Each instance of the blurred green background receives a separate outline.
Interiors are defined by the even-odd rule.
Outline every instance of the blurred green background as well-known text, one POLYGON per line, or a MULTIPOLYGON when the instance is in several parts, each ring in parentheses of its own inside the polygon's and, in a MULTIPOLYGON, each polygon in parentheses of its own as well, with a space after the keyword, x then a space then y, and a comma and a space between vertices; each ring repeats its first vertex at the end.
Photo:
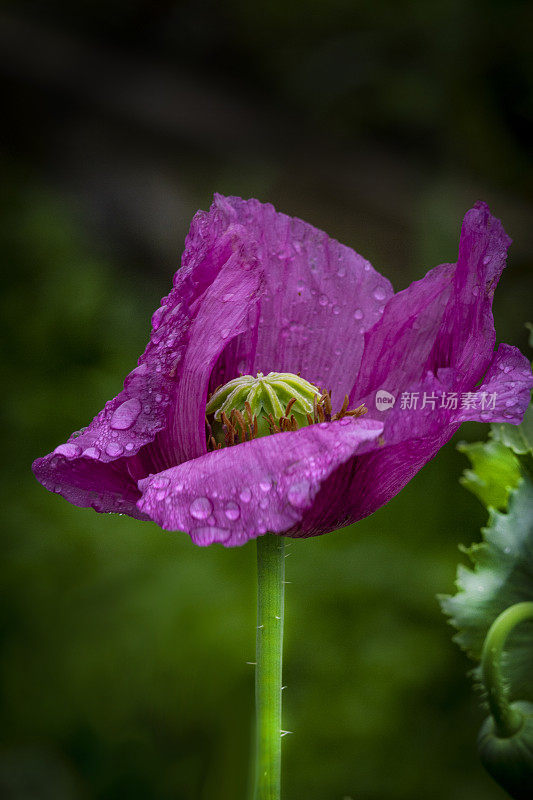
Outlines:
MULTIPOLYGON (((184 534, 163 532, 154 525, 73 508, 34 481, 29 464, 87 422, 119 388, 147 341, 150 315, 169 286, 193 211, 208 207, 213 191, 253 196, 310 221, 358 250, 402 288, 437 263, 455 260, 461 216, 480 197, 488 201, 515 240, 495 301, 498 338, 527 348, 523 322, 530 318, 532 249, 532 63, 529 49, 533 7, 526 2, 273 2, 269 4, 110 0, 106 3, 3 2, 0 12, 0 73, 5 92, 1 158, 3 170, 0 234, 3 259, 2 434, 5 455, 2 464, 0 796, 11 800, 237 800, 246 796, 252 716, 255 607, 255 548, 195 548, 184 534)), ((464 672, 469 666, 454 644, 434 594, 452 591, 459 543, 470 544, 485 521, 484 508, 457 483, 466 461, 451 442, 396 499, 372 517, 339 533, 290 544, 287 571, 284 726, 295 733, 284 738, 284 799, 293 800, 497 800, 506 797, 478 765, 474 741, 483 716, 464 672)), ((461 439, 485 437, 483 426, 463 425, 461 439)))

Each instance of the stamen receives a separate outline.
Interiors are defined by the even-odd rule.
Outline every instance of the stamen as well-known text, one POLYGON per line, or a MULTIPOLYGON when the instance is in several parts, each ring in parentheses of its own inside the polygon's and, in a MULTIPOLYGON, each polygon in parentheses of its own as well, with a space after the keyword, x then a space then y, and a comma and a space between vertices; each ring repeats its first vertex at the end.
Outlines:
POLYGON ((242 437, 242 442, 246 441, 246 428, 244 419, 242 415, 238 409, 233 409, 232 413, 232 417, 234 416, 240 429, 242 437))
POLYGON ((296 403, 296 398, 292 397, 287 404, 286 409, 285 407, 285 412, 284 417, 288 417, 293 405, 296 403))

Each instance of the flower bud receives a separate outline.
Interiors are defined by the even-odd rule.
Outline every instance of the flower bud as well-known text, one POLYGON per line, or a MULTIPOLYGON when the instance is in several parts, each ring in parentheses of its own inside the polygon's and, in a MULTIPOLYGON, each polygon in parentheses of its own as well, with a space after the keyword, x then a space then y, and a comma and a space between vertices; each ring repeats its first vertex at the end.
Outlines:
POLYGON ((533 796, 533 703, 525 701, 516 701, 510 705, 510 710, 518 719, 522 718, 522 722, 512 735, 503 737, 497 735, 493 717, 489 716, 482 725, 478 738, 478 751, 482 764, 489 773, 509 794, 515 800, 531 800, 533 796))

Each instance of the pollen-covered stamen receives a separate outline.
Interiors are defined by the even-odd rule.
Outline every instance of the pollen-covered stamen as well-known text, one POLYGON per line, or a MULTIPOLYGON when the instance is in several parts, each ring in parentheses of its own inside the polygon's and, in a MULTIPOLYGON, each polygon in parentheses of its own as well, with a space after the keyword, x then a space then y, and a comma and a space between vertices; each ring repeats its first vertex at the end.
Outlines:
POLYGON ((349 399, 347 395, 339 412, 332 416, 331 393, 323 390, 297 375, 289 373, 270 373, 265 376, 259 372, 256 378, 246 375, 217 388, 209 397, 206 409, 206 437, 209 449, 218 449, 223 446, 230 446, 252 440, 259 437, 283 432, 296 431, 301 427, 341 419, 346 416, 360 416, 367 411, 363 404, 349 411, 349 399))

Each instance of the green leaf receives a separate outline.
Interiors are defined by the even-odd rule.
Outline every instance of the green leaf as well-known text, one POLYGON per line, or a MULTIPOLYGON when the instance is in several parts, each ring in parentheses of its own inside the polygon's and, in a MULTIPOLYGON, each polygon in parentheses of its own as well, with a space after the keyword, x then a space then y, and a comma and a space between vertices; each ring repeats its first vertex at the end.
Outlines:
POLYGON ((525 413, 522 423, 517 426, 506 423, 496 423, 491 425, 491 436, 493 440, 499 442, 512 450, 517 454, 524 455, 522 454, 533 453, 533 406, 531 403, 525 413))
MULTIPOLYGON (((483 541, 465 550, 472 562, 472 569, 459 564, 456 583, 458 590, 456 595, 439 598, 443 611, 450 616, 450 623, 459 630, 453 639, 474 659, 479 660, 484 640, 491 624, 502 611, 515 603, 533 600, 533 483, 524 477, 518 488, 511 493, 507 514, 491 510, 488 526, 482 530, 483 541)), ((533 622, 523 622, 510 634, 506 647, 505 661, 503 665, 504 675, 509 684, 511 699, 516 699, 533 701, 533 622)))
POLYGON ((507 506, 510 492, 518 486, 521 478, 521 471, 519 462, 511 450, 498 441, 469 443, 458 443, 457 449, 467 455, 472 465, 472 469, 465 470, 460 481, 463 486, 475 494, 485 506, 505 510, 507 506))

